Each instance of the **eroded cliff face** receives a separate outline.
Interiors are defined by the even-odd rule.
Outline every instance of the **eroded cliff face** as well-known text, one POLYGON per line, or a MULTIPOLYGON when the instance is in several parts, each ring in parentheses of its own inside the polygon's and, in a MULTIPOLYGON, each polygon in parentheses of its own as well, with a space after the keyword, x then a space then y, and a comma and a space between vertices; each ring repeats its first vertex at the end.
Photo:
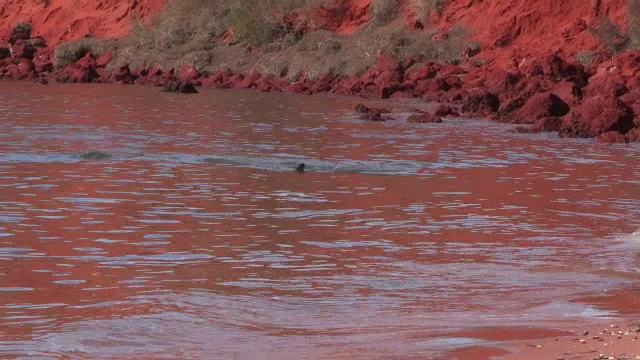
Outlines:
MULTIPOLYGON (((581 51, 597 49, 601 45, 588 28, 596 27, 601 19, 605 18, 625 28, 628 20, 627 11, 627 0, 595 0, 573 1, 541 0, 536 1, 522 0, 503 1, 491 0, 452 0, 439 12, 431 12, 430 16, 420 12, 425 10, 418 4, 423 0, 401 0, 398 14, 406 20, 408 26, 413 27, 418 19, 427 17, 427 26, 445 30, 455 26, 462 26, 468 28, 473 38, 480 42, 483 48, 483 57, 505 61, 509 59, 524 59, 556 48, 569 56, 581 51)), ((90 35, 101 37, 121 37, 127 34, 134 22, 140 20, 145 21, 163 8, 168 0, 105 0, 91 1, 69 0, 29 0, 17 1, 7 0, 0 7, 0 38, 7 38, 12 25, 19 21, 29 21, 33 24, 34 34, 46 38, 49 45, 55 45, 62 41, 90 35)), ((351 34, 370 21, 373 7, 372 0, 338 0, 329 6, 320 6, 309 14, 309 22, 342 35, 351 34)))
POLYGON ((505 60, 512 58, 526 58, 553 50, 559 50, 568 56, 580 51, 596 49, 601 45, 588 27, 597 27, 602 19, 607 19, 625 29, 627 22, 627 0, 595 0, 573 1, 541 0, 532 1, 526 0, 501 1, 497 0, 453 0, 444 9, 441 17, 435 19, 438 27, 444 28, 460 24, 469 27, 474 38, 482 43, 484 55, 505 60))
POLYGON ((16 23, 22 21, 28 21, 32 23, 34 36, 41 36, 47 40, 48 44, 54 46, 62 41, 74 39, 89 35, 101 37, 121 37, 126 35, 135 21, 148 19, 151 15, 161 10, 165 2, 164 0, 98 0, 92 1, 70 0, 5 0, 0 6, 0 38, 4 39, 8 38, 12 26, 16 23))

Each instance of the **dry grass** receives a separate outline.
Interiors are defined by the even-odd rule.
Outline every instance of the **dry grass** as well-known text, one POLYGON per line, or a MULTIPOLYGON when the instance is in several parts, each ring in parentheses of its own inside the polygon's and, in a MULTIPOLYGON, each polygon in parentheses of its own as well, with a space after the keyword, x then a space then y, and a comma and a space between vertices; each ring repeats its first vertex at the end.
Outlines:
POLYGON ((331 73, 339 75, 360 74, 373 65, 379 55, 383 54, 396 58, 399 62, 409 57, 445 63, 458 63, 461 59, 461 54, 467 42, 468 32, 463 28, 455 28, 450 31, 448 39, 444 40, 432 40, 433 32, 416 32, 407 30, 404 24, 400 25, 391 24, 387 26, 369 26, 354 34, 347 37, 341 37, 327 31, 317 31, 307 35, 297 44, 283 51, 264 54, 258 58, 255 67, 262 73, 280 76, 286 75, 290 80, 295 80, 303 73, 312 79, 324 74, 331 73))
POLYGON ((434 11, 437 12, 438 16, 442 16, 444 9, 451 0, 411 0, 414 8, 416 9, 416 13, 421 20, 426 23, 430 16, 434 11))
POLYGON ((629 44, 629 48, 636 49, 640 48, 640 0, 627 0, 627 11, 629 27, 628 32, 629 44))
POLYGON ((584 50, 575 54, 574 57, 579 63, 586 67, 588 67, 592 65, 598 53, 594 51, 584 50))
POLYGON ((399 0, 374 0, 372 3, 373 20, 375 24, 380 25, 388 24, 391 21, 396 17, 399 9, 399 0))
POLYGON ((613 54, 617 54, 627 49, 629 42, 629 38, 622 31, 619 26, 608 19, 604 18, 603 17, 595 27, 590 27, 589 29, 593 35, 597 37, 613 54))
POLYGON ((61 68, 77 61, 89 52, 97 56, 110 49, 113 48, 114 41, 110 40, 100 39, 93 37, 86 37, 80 39, 62 43, 56 47, 54 56, 55 58, 55 65, 57 68, 61 68))
MULTIPOLYGON (((144 62, 161 65, 165 69, 193 65, 204 73, 226 68, 234 72, 245 72, 256 70, 265 74, 288 77, 293 80, 303 74, 312 78, 326 73, 345 74, 356 74, 375 64, 376 59, 381 53, 402 60, 411 57, 440 62, 457 63, 467 43, 468 32, 463 28, 457 27, 451 30, 447 40, 432 40, 433 31, 416 32, 408 29, 404 23, 390 21, 397 12, 398 0, 375 0, 379 18, 350 36, 340 36, 329 31, 319 30, 294 36, 286 27, 283 16, 292 11, 302 13, 311 7, 316 7, 330 0, 266 0, 258 2, 251 0, 175 0, 149 25, 137 24, 128 38, 115 42, 99 43, 96 39, 88 38, 61 45, 56 52, 57 66, 63 66, 80 58, 88 51, 98 54, 109 48, 113 50, 115 57, 109 67, 114 68, 126 63, 135 68, 144 62), (234 40, 231 44, 221 42, 223 34, 233 28, 234 40)), ((433 0, 419 0, 427 4, 433 0)), ((433 2, 436 6, 443 0, 433 2)))
POLYGON ((613 54, 617 54, 623 51, 640 48, 640 0, 627 0, 627 6, 628 28, 626 33, 616 24, 606 18, 600 19, 598 25, 589 29, 613 54))
POLYGON ((139 24, 134 27, 131 35, 121 43, 117 58, 119 63, 127 62, 135 65, 146 61, 163 64, 173 67, 178 67, 187 63, 192 63, 204 67, 210 64, 209 59, 218 51, 217 47, 228 47, 220 41, 225 31, 232 28, 234 42, 255 47, 263 46, 278 40, 286 35, 283 19, 283 15, 297 9, 301 11, 325 2, 327 0, 265 0, 261 1, 247 0, 174 0, 153 22, 150 26, 139 24))

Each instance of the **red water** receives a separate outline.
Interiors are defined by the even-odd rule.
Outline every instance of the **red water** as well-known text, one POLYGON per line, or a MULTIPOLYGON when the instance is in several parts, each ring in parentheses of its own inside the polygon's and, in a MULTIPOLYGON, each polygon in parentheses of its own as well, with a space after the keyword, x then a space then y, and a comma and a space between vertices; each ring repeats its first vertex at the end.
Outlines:
POLYGON ((154 87, 37 85, 0 82, 0 357, 302 359, 447 357, 448 351, 467 346, 494 346, 502 340, 548 333, 567 326, 617 316, 615 311, 574 300, 637 284, 640 236, 630 234, 640 227, 640 148, 636 145, 611 146, 556 138, 552 135, 515 135, 498 125, 478 120, 450 119, 443 124, 407 124, 401 109, 427 106, 419 102, 384 102, 400 120, 383 123, 362 123, 351 114, 357 99, 228 91, 185 96, 159 93, 154 87), (106 159, 82 159, 81 154, 97 150, 111 155, 106 159), (298 162, 306 162, 308 171, 300 175, 293 170, 298 162))

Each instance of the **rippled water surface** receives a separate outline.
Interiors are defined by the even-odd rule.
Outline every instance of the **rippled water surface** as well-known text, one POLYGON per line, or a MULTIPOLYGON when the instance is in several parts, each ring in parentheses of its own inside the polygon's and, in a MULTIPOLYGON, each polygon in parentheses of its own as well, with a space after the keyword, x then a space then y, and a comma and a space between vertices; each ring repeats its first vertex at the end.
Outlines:
POLYGON ((327 358, 420 358, 441 355, 451 348, 486 344, 479 337, 454 335, 490 327, 549 327, 617 314, 574 300, 637 282, 640 236, 629 235, 640 227, 640 148, 636 145, 608 146, 586 141, 562 140, 552 135, 516 135, 495 124, 477 120, 450 119, 444 124, 406 124, 401 110, 429 106, 419 102, 384 102, 400 120, 383 123, 362 123, 351 114, 358 99, 226 91, 186 96, 158 93, 156 88, 116 86, 42 86, 0 82, 0 357, 60 357, 116 358, 131 357, 274 359, 327 358), (80 155, 94 150, 108 153, 107 159, 85 159, 80 155), (308 164, 304 175, 292 171, 299 161, 308 164))

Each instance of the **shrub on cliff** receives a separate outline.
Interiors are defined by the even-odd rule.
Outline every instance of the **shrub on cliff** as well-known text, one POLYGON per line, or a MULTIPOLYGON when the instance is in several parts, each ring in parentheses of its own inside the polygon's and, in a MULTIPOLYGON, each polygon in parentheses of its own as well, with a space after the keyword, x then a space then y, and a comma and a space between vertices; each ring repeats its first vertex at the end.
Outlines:
POLYGON ((260 5, 256 4, 252 7, 250 3, 254 0, 241 0, 233 9, 229 17, 230 24, 236 38, 240 41, 246 41, 253 45, 263 45, 269 43, 278 35, 279 29, 278 23, 263 15, 267 9, 261 9, 260 5))
POLYGON ((89 52, 97 56, 101 54, 110 48, 113 42, 111 42, 92 37, 86 37, 79 39, 65 42, 58 45, 55 50, 55 65, 57 68, 61 68, 76 62, 89 52))
POLYGON ((417 16, 422 19, 425 20, 429 18, 431 14, 435 11, 438 16, 442 16, 443 11, 450 0, 412 0, 413 6, 415 7, 417 16))
POLYGON ((629 27, 628 32, 629 42, 629 46, 634 49, 640 48, 640 0, 627 0, 627 12, 629 27))
POLYGON ((29 22, 19 22, 13 25, 9 42, 13 44, 20 39, 25 40, 31 38, 32 27, 29 22))

